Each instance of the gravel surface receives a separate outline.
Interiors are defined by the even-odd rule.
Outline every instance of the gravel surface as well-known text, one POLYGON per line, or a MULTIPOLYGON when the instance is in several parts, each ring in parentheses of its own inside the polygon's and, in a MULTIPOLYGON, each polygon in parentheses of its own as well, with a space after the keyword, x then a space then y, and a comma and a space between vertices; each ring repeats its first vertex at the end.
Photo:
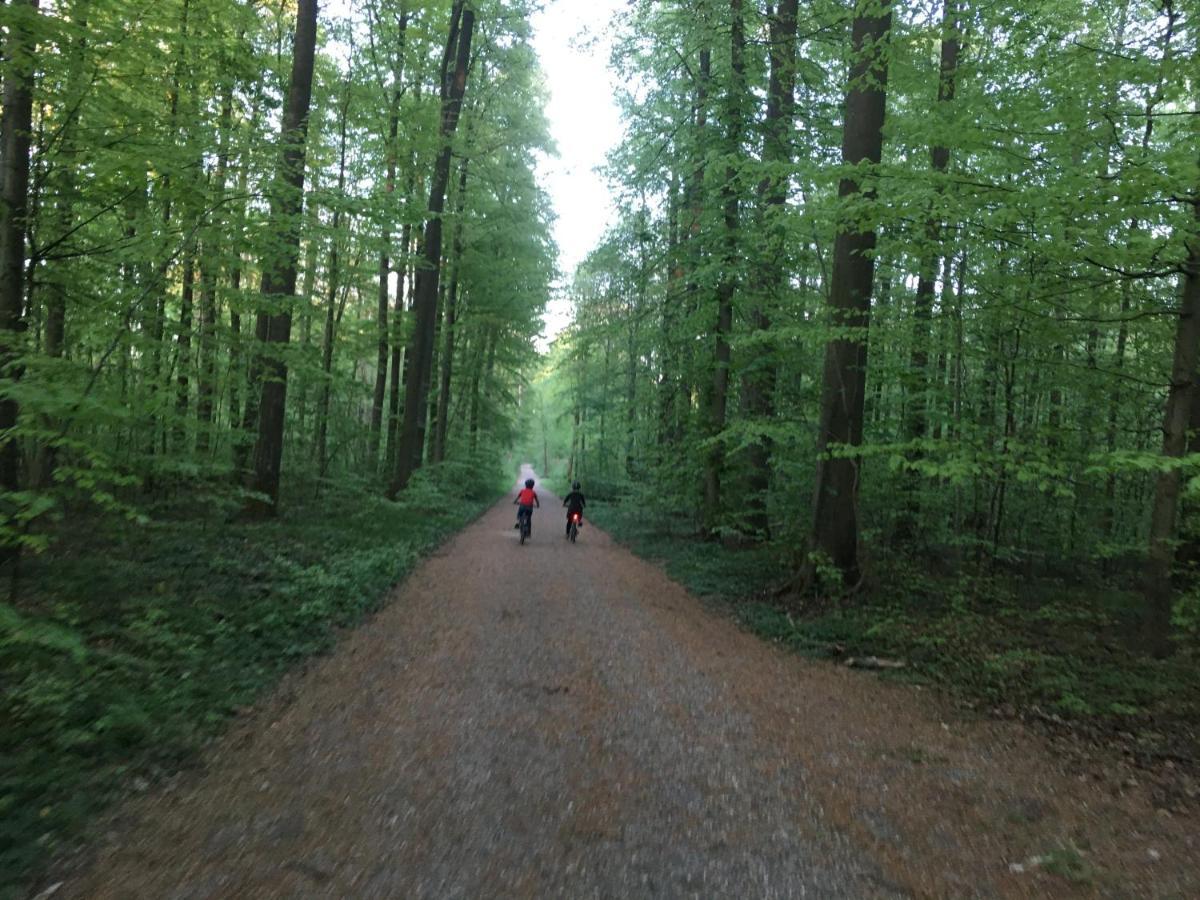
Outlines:
POLYGON ((203 768, 123 805, 84 869, 52 880, 57 898, 359 897, 363 898, 594 897, 847 897, 1200 896, 1200 831, 1194 816, 1165 814, 1134 788, 1114 793, 1065 768, 1044 743, 1013 724, 963 721, 928 692, 783 653, 707 610, 659 571, 587 525, 575 546, 564 541, 559 500, 540 489, 544 507, 534 517, 532 542, 518 547, 513 506, 503 502, 441 549, 397 589, 392 604, 237 723, 207 756, 203 768))

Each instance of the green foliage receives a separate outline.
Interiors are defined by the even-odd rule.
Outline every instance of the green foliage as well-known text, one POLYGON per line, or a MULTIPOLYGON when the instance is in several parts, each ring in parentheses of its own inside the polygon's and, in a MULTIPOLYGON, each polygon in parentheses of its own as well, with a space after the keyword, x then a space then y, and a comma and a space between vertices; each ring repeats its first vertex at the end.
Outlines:
POLYGON ((16 604, 0 604, 0 670, 6 674, 0 696, 0 772, 0 882, 12 886, 81 835, 91 817, 109 799, 127 790, 133 776, 152 777, 188 761, 232 713, 249 704, 297 661, 330 648, 339 632, 376 607, 419 557, 495 500, 501 478, 495 466, 478 469, 458 463, 423 471, 415 489, 399 503, 384 502, 375 492, 330 484, 317 496, 293 488, 288 517, 266 525, 230 524, 218 511, 204 514, 189 495, 138 528, 92 515, 64 522, 55 536, 66 551, 27 563, 16 604))
POLYGON ((770 116, 771 50, 788 50, 780 41, 750 41, 741 72, 728 40, 735 15, 744 14, 749 34, 767 35, 781 6, 635 1, 614 22, 614 65, 624 86, 625 139, 610 159, 609 175, 623 212, 573 277, 574 324, 555 349, 551 417, 572 427, 560 451, 585 480, 687 512, 711 536, 770 539, 793 550, 786 565, 812 571, 804 550, 819 525, 811 519, 822 393, 843 388, 825 381, 825 351, 840 341, 864 341, 868 375, 858 439, 832 447, 828 457, 856 461, 856 540, 867 557, 903 549, 924 561, 1019 566, 1032 574, 1097 563, 1127 571, 1144 558, 1156 481, 1182 477, 1180 556, 1197 555, 1196 456, 1164 454, 1161 437, 1185 264, 1195 256, 1196 124, 1192 70, 1198 32, 1191 9, 1089 0, 1038 7, 1020 1, 892 7, 883 162, 855 173, 872 194, 839 199, 850 16, 843 4, 800 4, 794 65, 799 82, 781 139, 770 116), (869 329, 834 321, 830 313, 831 263, 838 227, 876 227, 869 329), (721 293, 732 282, 732 322, 720 323, 721 293), (959 45, 956 70, 938 71, 951 40, 959 45), (720 362, 721 329, 728 331, 730 363, 720 362), (768 190, 776 178, 787 186, 774 203, 768 190))
MULTIPOLYGON (((378 0, 326 12, 319 33, 308 138, 303 219, 299 223, 299 278, 294 297, 262 297, 262 277, 292 240, 270 223, 270 199, 277 183, 279 113, 286 93, 295 4, 264 6, 228 0, 169 0, 147 10, 127 1, 68 0, 42 5, 31 26, 39 49, 34 76, 33 185, 27 312, 14 342, 20 378, 0 378, 0 397, 17 402, 20 418, 0 441, 17 443, 24 462, 20 485, 7 484, 0 495, 0 546, 44 551, 57 512, 97 509, 135 519, 145 505, 176 489, 245 501, 223 486, 239 479, 254 452, 262 359, 286 361, 288 373, 283 472, 386 483, 394 460, 386 415, 374 414, 376 386, 412 336, 405 298, 413 289, 430 169, 439 150, 439 67, 450 17, 450 0, 409 3, 378 0), (292 340, 267 349, 255 336, 261 313, 292 315, 292 340), (390 270, 382 316, 378 304, 381 255, 390 270)), ((550 152, 540 71, 529 41, 529 5, 522 0, 490 0, 477 6, 480 27, 454 160, 471 171, 464 183, 456 170, 446 208, 445 286, 454 275, 458 299, 447 399, 448 436, 439 458, 462 456, 473 469, 481 449, 507 445, 515 430, 516 386, 522 381, 554 273, 549 204, 534 177, 535 151, 550 152)), ((401 415, 402 380, 380 399, 401 415)), ((447 314, 442 310, 437 353, 449 353, 447 314)))
POLYGON ((716 543, 696 540, 694 521, 690 516, 676 515, 658 505, 636 499, 614 502, 604 499, 594 503, 589 488, 585 482, 589 518, 619 541, 641 555, 663 565, 667 572, 701 597, 716 599, 751 597, 772 587, 778 578, 782 560, 772 547, 757 546, 725 551, 716 543))
POLYGON ((456 318, 440 313, 431 415, 446 420, 446 439, 396 504, 381 499, 397 453, 388 428, 401 416, 405 385, 395 369, 413 329, 405 301, 414 285, 440 117, 438 73, 450 19, 450 0, 374 0, 325 10, 319 33, 307 142, 303 218, 274 227, 270 207, 280 182, 279 123, 289 78, 296 5, 219 0, 172 0, 146 5, 119 0, 4 5, 7 26, 26 15, 35 46, 28 278, 15 320, 4 326, 0 397, 20 412, 0 444, 20 457, 20 471, 0 488, 0 574, 12 580, 14 598, 0 612, 0 884, 8 885, 80 834, 89 816, 134 775, 171 770, 293 662, 328 648, 338 631, 372 608, 418 555, 509 487, 498 463, 516 433, 519 391, 533 365, 532 340, 554 276, 549 204, 534 178, 535 151, 550 151, 541 74, 528 40, 531 5, 521 0, 476 2, 479 28, 447 205, 444 285, 457 287, 456 318), (279 520, 251 525, 236 518, 251 496, 242 486, 255 449, 264 362, 288 366, 279 520), (299 236, 299 269, 295 295, 263 297, 261 284, 299 236), (266 345, 258 339, 270 314, 291 316, 291 341, 266 345))
MULTIPOLYGON (((1175 659, 1154 661, 1139 653, 1136 643, 1141 595, 1090 578, 1080 584, 1044 578, 1036 583, 982 572, 940 573, 897 556, 881 559, 867 592, 850 603, 819 606, 818 611, 798 612, 776 601, 774 592, 788 581, 789 561, 768 545, 728 548, 712 541, 700 541, 690 528, 680 527, 660 505, 623 503, 589 506, 591 518, 640 555, 662 564, 672 576, 697 594, 723 604, 748 630, 810 657, 833 659, 871 655, 904 660, 908 665, 898 676, 936 685, 976 707, 1012 714, 1054 716, 1084 728, 1134 733, 1139 751, 1150 754, 1189 745, 1200 720, 1200 673, 1195 642, 1183 646, 1175 659)), ((1184 599, 1178 606, 1180 621, 1187 621, 1194 604, 1184 599)))
POLYGON ((1181 594, 1174 606, 1174 623, 1179 630, 1189 638, 1192 643, 1200 643, 1200 588, 1194 584, 1189 590, 1181 594))
POLYGON ((1078 884, 1091 884, 1096 878, 1096 868, 1089 863, 1081 849, 1071 844, 1053 850, 1049 853, 1039 858, 1039 862, 1048 872, 1078 884))

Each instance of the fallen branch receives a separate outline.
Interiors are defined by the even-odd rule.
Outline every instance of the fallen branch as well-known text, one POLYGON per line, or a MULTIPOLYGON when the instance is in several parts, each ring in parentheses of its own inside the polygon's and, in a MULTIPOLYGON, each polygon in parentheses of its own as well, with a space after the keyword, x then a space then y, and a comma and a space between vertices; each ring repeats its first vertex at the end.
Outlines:
POLYGON ((906 667, 906 663, 902 661, 885 659, 873 656, 865 657, 851 657, 844 662, 847 667, 875 670, 900 669, 906 667))

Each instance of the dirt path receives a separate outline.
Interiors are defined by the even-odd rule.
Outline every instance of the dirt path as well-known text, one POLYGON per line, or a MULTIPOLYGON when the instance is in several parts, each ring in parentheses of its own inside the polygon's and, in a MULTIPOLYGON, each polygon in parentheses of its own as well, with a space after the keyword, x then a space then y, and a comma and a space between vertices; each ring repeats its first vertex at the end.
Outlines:
POLYGON ((1116 796, 1066 771, 1041 743, 1012 725, 961 722, 925 692, 779 652, 707 611, 663 574, 587 526, 574 547, 563 540, 560 503, 544 490, 530 545, 518 547, 512 506, 502 502, 413 573, 390 606, 241 722, 212 750, 202 771, 124 806, 88 870, 68 878, 52 896, 99 898, 331 897, 379 898, 584 897, 1200 896, 1200 828, 1195 820, 1159 814, 1136 788, 1116 796))

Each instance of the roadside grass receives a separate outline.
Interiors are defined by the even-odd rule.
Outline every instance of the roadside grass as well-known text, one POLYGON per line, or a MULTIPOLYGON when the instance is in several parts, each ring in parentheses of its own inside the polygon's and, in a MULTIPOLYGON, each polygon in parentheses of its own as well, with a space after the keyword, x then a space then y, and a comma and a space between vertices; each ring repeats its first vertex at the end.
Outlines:
POLYGON ((705 540, 649 509, 598 503, 588 509, 591 519, 640 556, 663 565, 670 575, 702 598, 722 605, 748 630, 813 658, 837 658, 872 655, 905 661, 905 669, 887 671, 886 676, 939 686, 974 708, 994 715, 1027 717, 1099 738, 1119 737, 1125 750, 1144 763, 1166 760, 1200 768, 1200 654, 1193 638, 1186 639, 1172 659, 1154 660, 1136 648, 1141 596, 1104 583, 1081 584, 1049 579, 1029 580, 973 573, 943 574, 918 561, 892 557, 876 561, 872 586, 853 599, 811 611, 790 609, 775 597, 774 589, 786 582, 791 568, 781 549, 766 547, 731 548, 705 540))
POLYGON ((416 483, 398 504, 386 502, 367 489, 328 484, 317 498, 311 485, 300 485, 279 520, 253 524, 230 521, 228 503, 196 504, 184 494, 152 512, 150 524, 136 525, 110 518, 79 517, 63 523, 52 551, 24 563, 15 600, 0 605, 0 892, 1 898, 14 898, 44 864, 85 837, 89 822, 108 802, 188 763, 233 714, 252 702, 298 662, 331 648, 341 630, 381 606, 389 591, 422 556, 496 500, 503 489, 479 485, 452 493, 427 479, 416 483))

